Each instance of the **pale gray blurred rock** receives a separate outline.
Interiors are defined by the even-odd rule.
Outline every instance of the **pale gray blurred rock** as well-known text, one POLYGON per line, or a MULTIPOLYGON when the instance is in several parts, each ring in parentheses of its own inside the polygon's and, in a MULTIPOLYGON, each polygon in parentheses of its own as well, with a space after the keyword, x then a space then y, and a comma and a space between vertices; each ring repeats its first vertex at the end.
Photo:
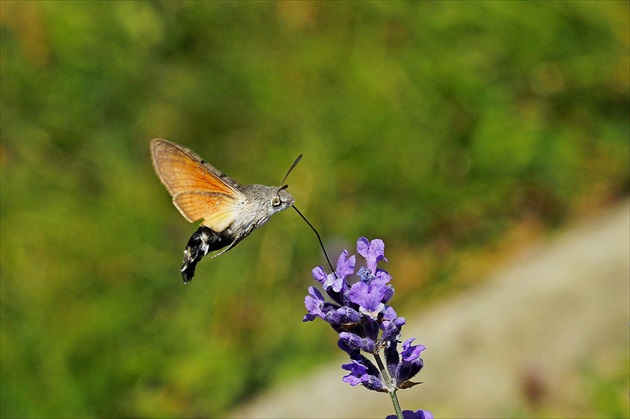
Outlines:
MULTIPOLYGON (((549 241, 531 249, 497 270, 483 285, 406 318, 408 325, 403 328, 404 338, 415 337, 428 348, 423 354, 425 368, 416 378, 425 384, 398 392, 403 408, 432 410, 436 417, 504 417, 527 416, 527 407, 540 401, 550 403, 578 417, 588 396, 585 382, 591 374, 606 374, 605 367, 627 357, 629 341, 630 225, 630 205, 625 202, 600 216, 571 229, 549 241)), ((347 360, 340 355, 337 360, 313 375, 274 391, 233 413, 233 417, 269 418, 382 418, 393 412, 388 396, 349 386, 341 381, 344 372, 339 366, 347 360)))

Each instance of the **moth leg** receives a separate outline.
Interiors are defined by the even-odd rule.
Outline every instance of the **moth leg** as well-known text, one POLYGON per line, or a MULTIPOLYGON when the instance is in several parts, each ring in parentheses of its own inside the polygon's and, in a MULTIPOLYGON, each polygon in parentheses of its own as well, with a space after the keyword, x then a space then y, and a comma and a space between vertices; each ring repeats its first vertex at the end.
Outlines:
POLYGON ((223 249, 222 251, 212 255, 210 258, 214 258, 221 255, 230 250, 238 243, 243 239, 236 239, 232 241, 227 248, 223 249))
POLYGON ((209 228, 201 225, 196 232, 191 236, 184 251, 184 256, 181 270, 182 274, 182 278, 184 283, 191 281, 195 273, 196 266, 199 261, 211 251, 216 250, 226 245, 225 240, 221 238, 218 234, 209 228))

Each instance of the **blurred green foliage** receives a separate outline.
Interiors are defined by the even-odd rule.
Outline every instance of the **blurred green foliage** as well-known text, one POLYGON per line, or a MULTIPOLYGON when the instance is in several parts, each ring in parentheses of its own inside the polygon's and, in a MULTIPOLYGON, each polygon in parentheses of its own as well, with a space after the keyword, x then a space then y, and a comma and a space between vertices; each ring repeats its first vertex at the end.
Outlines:
POLYGON ((184 288, 178 272, 184 245, 196 227, 183 221, 151 169, 148 141, 156 136, 182 143, 243 183, 277 184, 299 152, 306 156, 288 182, 300 209, 317 225, 333 253, 341 246, 351 248, 359 235, 384 238, 393 262, 397 249, 414 261, 406 271, 390 266, 409 304, 424 301, 421 288, 449 278, 451 254, 488 245, 525 219, 551 227, 589 208, 627 194, 629 181, 628 2, 16 2, 1 2, 1 134, 2 416, 216 416, 276 382, 314 367, 335 349, 325 325, 301 325, 303 295, 311 283, 310 268, 324 262, 314 236, 292 211, 282 214, 223 257, 200 263, 195 281, 184 288), (441 258, 431 270, 422 261, 441 258))

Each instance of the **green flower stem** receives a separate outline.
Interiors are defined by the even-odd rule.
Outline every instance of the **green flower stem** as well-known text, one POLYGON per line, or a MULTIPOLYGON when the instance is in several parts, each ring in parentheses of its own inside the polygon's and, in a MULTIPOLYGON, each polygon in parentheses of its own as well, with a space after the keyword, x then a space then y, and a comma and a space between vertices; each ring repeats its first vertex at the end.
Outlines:
POLYGON ((382 377, 392 401, 396 415, 398 419, 404 419, 398 398, 396 393, 397 389, 392 382, 382 361, 379 353, 375 353, 374 356, 379 368, 382 377))

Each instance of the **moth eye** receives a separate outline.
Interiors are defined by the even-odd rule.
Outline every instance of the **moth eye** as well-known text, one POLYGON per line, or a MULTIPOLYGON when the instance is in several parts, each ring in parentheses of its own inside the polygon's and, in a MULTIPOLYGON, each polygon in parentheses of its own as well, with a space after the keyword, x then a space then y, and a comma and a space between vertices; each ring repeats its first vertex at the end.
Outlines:
POLYGON ((272 206, 276 207, 280 205, 281 203, 281 201, 279 197, 278 196, 274 196, 272 199, 271 204, 272 202, 272 206))

